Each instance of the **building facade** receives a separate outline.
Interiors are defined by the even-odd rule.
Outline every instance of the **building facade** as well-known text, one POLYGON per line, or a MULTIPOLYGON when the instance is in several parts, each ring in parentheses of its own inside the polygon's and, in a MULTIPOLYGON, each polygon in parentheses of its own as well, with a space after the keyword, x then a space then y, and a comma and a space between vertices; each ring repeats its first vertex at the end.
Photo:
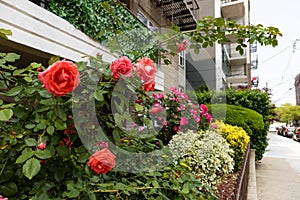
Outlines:
MULTIPOLYGON (((237 42, 236 44, 234 36, 228 35, 228 37, 233 41, 230 43, 222 45, 223 59, 224 57, 223 65, 223 69, 225 69, 226 76, 226 80, 230 88, 251 88, 251 56, 250 45, 244 48, 244 54, 242 55, 236 51, 237 42)), ((221 0, 221 9, 222 17, 226 19, 235 21, 239 24, 244 25, 250 25, 250 4, 249 0, 221 0)))
POLYGON ((295 88, 296 100, 296 105, 299 105, 300 107, 300 74, 298 74, 295 78, 295 82, 294 84, 295 88))

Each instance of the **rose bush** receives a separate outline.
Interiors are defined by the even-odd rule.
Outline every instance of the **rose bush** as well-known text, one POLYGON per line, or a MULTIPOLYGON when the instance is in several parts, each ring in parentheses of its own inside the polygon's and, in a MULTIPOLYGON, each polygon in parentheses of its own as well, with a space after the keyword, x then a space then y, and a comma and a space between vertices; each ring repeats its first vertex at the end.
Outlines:
MULTIPOLYGON (((204 104, 199 106, 191 100, 189 96, 175 88, 171 88, 172 93, 150 95, 145 91, 153 91, 155 84, 154 79, 156 70, 151 60, 161 59, 166 64, 170 64, 169 55, 177 55, 177 51, 182 51, 189 47, 199 53, 199 46, 207 46, 217 42, 227 41, 225 36, 229 31, 240 36, 247 33, 252 42, 257 39, 261 43, 276 45, 276 36, 280 34, 276 28, 265 29, 261 28, 237 26, 234 22, 226 22, 220 18, 215 20, 208 18, 192 33, 188 34, 191 38, 191 45, 183 41, 183 34, 179 32, 164 35, 149 39, 155 41, 155 45, 149 45, 146 50, 142 47, 138 53, 131 49, 124 51, 120 49, 126 39, 113 41, 121 41, 117 44, 107 44, 118 53, 123 52, 113 63, 104 63, 101 56, 88 57, 88 61, 74 63, 57 58, 51 59, 49 68, 36 63, 18 68, 12 64, 21 57, 14 53, 0 53, 1 62, 0 67, 0 114, 0 194, 13 199, 93 199, 199 199, 216 199, 215 191, 205 185, 210 183, 205 173, 198 176, 201 171, 191 171, 187 163, 172 163, 172 153, 165 145, 180 131, 207 129, 211 119, 204 104), (262 36, 260 32, 268 32, 262 36), (203 32, 209 34, 203 37, 203 32), (166 40, 161 38, 173 38, 166 40)), ((191 167, 200 168, 196 161, 200 152, 205 151, 205 144, 215 144, 214 137, 207 137, 204 142, 198 142, 194 149, 190 152, 195 160, 191 167)), ((237 49, 241 51, 245 39, 239 41, 237 49)), ((214 153, 212 148, 210 154, 210 165, 214 160, 214 153)), ((215 177, 213 168, 207 176, 215 177)), ((0 29, 1 38, 7 32, 0 29)), ((223 148, 217 148, 219 155, 223 148)), ((107 1, 105 9, 109 8, 107 1)))
MULTIPOLYGON (((150 163, 144 154, 165 148, 161 140, 168 141, 163 137, 169 135, 163 130, 155 129, 155 123, 160 118, 152 118, 149 113, 158 114, 169 105, 170 117, 163 120, 169 125, 168 130, 177 132, 173 126, 177 124, 180 128, 180 120, 177 116, 172 123, 175 112, 180 116, 177 105, 181 105, 182 110, 185 106, 196 106, 189 103, 187 94, 176 92, 169 97, 159 93, 148 96, 143 89, 144 82, 139 77, 133 69, 132 76, 127 77, 119 71, 120 79, 113 82, 111 64, 103 63, 100 56, 95 58, 90 57, 91 67, 85 62, 76 63, 80 76, 80 84, 72 90, 81 95, 55 95, 65 93, 65 87, 55 87, 55 90, 47 90, 43 85, 50 85, 53 76, 46 76, 40 81, 39 74, 46 72, 51 67, 63 61, 56 61, 46 69, 41 65, 34 63, 20 71, 16 68, 2 68, 6 73, 7 80, 17 80, 8 82, 9 89, 6 95, 18 103, 11 105, 14 115, 8 122, 1 122, 0 149, 0 167, 2 171, 0 175, 0 193, 12 199, 79 199, 111 199, 130 196, 134 199, 148 199, 166 195, 172 198, 213 198, 216 192, 210 189, 200 190, 206 187, 185 166, 175 165, 168 161, 168 154, 163 151, 155 157, 156 164, 150 163), (122 92, 134 91, 137 96, 130 100, 125 96, 128 101, 128 106, 133 109, 132 116, 139 118, 139 102, 156 102, 158 110, 150 112, 150 104, 142 108, 141 112, 145 114, 145 108, 149 107, 147 117, 143 118, 143 126, 138 126, 130 132, 119 129, 123 126, 116 126, 119 122, 126 125, 123 120, 128 120, 126 116, 116 114, 115 118, 110 117, 112 112, 112 107, 106 103, 115 95, 119 104, 122 99, 116 91, 119 87, 122 92), (93 122, 84 117, 92 115, 87 106, 85 110, 77 112, 72 111, 72 106, 84 106, 85 97, 97 101, 95 105, 98 119, 108 138, 104 139, 100 137, 93 122), (141 173, 133 173, 120 170, 120 165, 126 167, 144 169, 141 173), (145 153, 132 159, 118 150, 121 148, 129 152, 145 153), (93 93, 88 93, 90 83, 97 79, 96 91, 92 88, 93 93), (135 134, 144 133, 152 133, 145 138, 135 134), (118 87, 116 84, 123 81, 127 84, 118 87), (98 69, 101 69, 101 74, 95 79, 98 69), (18 73, 17 79, 10 79, 18 73), (85 129, 87 136, 83 134, 85 129), (88 137, 89 143, 85 143, 88 137), (75 122, 82 120, 82 123, 75 122), (86 83, 88 87, 83 87, 86 83)), ((122 113, 126 107, 118 106, 122 113)), ((63 77, 65 77, 65 71, 60 71, 63 77)), ((195 111, 200 115, 201 110, 195 111)))

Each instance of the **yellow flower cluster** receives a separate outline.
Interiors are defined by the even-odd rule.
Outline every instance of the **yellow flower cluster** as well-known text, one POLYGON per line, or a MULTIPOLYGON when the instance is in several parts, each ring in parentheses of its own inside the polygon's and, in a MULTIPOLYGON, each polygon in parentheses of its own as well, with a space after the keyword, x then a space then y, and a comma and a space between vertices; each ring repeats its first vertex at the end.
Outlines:
POLYGON ((230 145, 230 148, 234 150, 235 169, 237 170, 241 167, 247 147, 248 143, 250 142, 250 138, 243 128, 237 126, 233 126, 225 123, 221 121, 217 121, 211 126, 215 128, 217 132, 223 136, 227 141, 230 145))

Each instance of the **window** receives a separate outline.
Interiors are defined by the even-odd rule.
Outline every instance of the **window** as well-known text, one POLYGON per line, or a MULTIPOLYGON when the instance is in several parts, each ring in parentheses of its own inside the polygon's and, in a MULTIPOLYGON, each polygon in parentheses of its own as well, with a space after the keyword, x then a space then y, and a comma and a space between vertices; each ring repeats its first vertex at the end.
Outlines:
POLYGON ((183 68, 184 68, 185 62, 184 64, 185 60, 185 56, 184 51, 183 51, 179 53, 179 66, 183 68))
POLYGON ((137 16, 138 19, 149 29, 154 32, 157 32, 158 30, 158 28, 145 16, 142 12, 138 11, 137 16))

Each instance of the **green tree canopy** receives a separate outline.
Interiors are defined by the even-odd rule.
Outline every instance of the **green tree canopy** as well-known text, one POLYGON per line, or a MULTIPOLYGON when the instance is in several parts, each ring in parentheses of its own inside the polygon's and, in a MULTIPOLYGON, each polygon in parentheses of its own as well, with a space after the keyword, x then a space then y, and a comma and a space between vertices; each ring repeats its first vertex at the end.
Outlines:
POLYGON ((299 120, 300 118, 300 106, 294 105, 289 104, 291 103, 286 103, 279 107, 275 108, 275 111, 279 118, 281 122, 287 122, 287 123, 292 121, 299 120))

